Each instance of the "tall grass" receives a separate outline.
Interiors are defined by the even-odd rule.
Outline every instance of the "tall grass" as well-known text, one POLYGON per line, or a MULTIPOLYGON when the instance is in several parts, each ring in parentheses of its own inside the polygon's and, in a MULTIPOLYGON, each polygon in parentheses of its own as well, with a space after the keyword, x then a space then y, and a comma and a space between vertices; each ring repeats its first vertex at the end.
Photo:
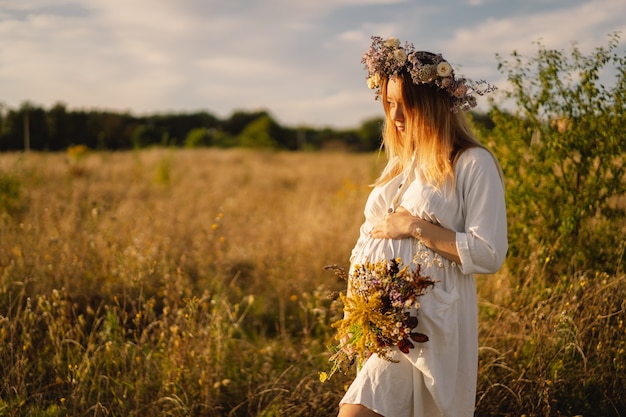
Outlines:
MULTIPOLYGON (((326 369, 327 351, 334 334, 329 325, 342 311, 332 295, 346 285, 322 269, 327 263, 345 265, 362 219, 363 206, 371 184, 383 161, 377 155, 282 153, 243 151, 153 149, 139 152, 81 154, 80 160, 61 154, 0 154, 0 186, 0 201, 11 201, 0 209, 0 416, 123 415, 224 416, 332 416, 351 376, 341 376, 321 385, 317 372, 326 369)), ((596 416, 623 416, 626 401, 618 394, 625 391, 624 316, 626 289, 624 274, 570 277, 554 288, 543 285, 541 264, 529 259, 527 281, 517 284, 506 269, 494 276, 480 277, 481 349, 477 415, 596 416)))

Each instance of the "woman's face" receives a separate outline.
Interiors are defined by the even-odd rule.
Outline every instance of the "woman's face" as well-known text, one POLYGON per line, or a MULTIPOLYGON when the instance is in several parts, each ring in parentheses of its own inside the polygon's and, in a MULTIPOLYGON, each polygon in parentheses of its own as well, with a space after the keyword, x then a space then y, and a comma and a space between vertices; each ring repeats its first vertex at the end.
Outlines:
POLYGON ((402 82, 396 78, 392 78, 388 80, 387 91, 387 103, 389 111, 389 115, 399 133, 403 135, 405 131, 404 102, 402 91, 402 82))

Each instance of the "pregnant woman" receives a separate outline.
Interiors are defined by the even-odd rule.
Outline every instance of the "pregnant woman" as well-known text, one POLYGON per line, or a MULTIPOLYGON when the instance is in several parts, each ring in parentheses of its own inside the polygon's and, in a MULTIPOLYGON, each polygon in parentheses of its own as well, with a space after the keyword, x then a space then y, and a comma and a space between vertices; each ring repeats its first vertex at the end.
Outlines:
MULTIPOLYGON (((474 274, 492 274, 501 267, 508 247, 502 172, 494 155, 481 145, 471 132, 464 112, 476 106, 476 95, 492 90, 490 85, 482 91, 461 78, 457 79, 451 66, 441 55, 416 50, 411 43, 402 45, 396 38, 372 37, 372 45, 362 58, 368 72, 368 84, 382 101, 385 114, 383 141, 388 163, 375 183, 364 210, 365 219, 350 259, 353 278, 356 269, 382 261, 400 260, 414 269, 419 263, 422 274, 435 282, 419 299, 417 332, 428 337, 428 342, 413 344, 410 349, 391 346, 386 355, 372 354, 362 364, 341 402, 339 416, 433 417, 437 416, 456 417, 473 416, 475 403, 478 355, 477 302, 474 274)), ((356 290, 352 278, 348 284, 348 295, 356 290)), ((350 350, 350 339, 345 338, 345 349, 350 350)))

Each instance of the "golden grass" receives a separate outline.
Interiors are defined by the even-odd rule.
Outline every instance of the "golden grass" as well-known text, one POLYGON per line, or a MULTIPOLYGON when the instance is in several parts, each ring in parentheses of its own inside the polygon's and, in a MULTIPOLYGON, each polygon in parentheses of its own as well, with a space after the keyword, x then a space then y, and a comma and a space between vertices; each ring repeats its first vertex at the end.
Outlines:
MULTIPOLYGON (((345 284, 322 268, 329 263, 347 266, 350 251, 356 239, 369 189, 385 158, 374 154, 256 152, 241 150, 192 150, 152 149, 137 152, 61 154, 0 154, 0 175, 20 185, 20 195, 0 208, 0 374, 0 415, 152 415, 309 416, 334 414, 348 376, 320 385, 316 373, 327 368, 327 346, 333 343, 331 323, 342 311, 328 294, 343 289, 345 284)), ((481 415, 573 415, 597 409, 605 415, 621 416, 625 401, 613 397, 625 387, 623 328, 626 292, 623 274, 570 277, 551 289, 542 284, 541 265, 528 259, 527 280, 510 279, 514 272, 504 268, 498 275, 478 277, 481 314, 481 361, 477 412, 481 415)))

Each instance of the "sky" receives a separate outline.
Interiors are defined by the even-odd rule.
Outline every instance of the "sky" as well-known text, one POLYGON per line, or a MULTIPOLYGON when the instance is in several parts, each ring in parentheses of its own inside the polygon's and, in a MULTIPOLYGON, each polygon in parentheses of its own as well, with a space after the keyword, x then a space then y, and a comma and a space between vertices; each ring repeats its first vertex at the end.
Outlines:
POLYGON ((441 53, 453 65, 456 74, 475 80, 484 79, 506 90, 506 78, 498 69, 497 54, 507 58, 514 50, 527 55, 536 54, 538 41, 550 49, 569 50, 574 41, 585 54, 607 44, 611 33, 621 31, 620 51, 626 44, 626 0, 204 0, 0 0, 0 108, 18 109, 25 101, 47 108, 62 102, 71 110, 106 110, 141 115, 206 111, 222 119, 235 112, 266 110, 282 125, 345 128, 358 127, 365 120, 382 115, 381 105, 367 87, 361 57, 368 48, 372 34, 412 42, 416 48, 441 53))

